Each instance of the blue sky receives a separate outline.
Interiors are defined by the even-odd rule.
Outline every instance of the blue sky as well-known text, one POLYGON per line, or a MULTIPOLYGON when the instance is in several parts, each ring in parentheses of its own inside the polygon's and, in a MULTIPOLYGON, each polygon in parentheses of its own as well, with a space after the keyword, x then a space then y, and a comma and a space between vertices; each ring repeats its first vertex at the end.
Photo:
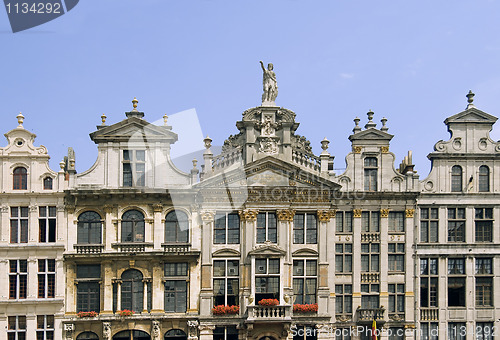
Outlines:
MULTIPOLYGON (((297 132, 310 140, 316 154, 320 153, 320 142, 325 136, 331 141, 330 151, 335 157, 335 168, 345 168, 344 158, 350 150, 348 138, 357 115, 365 125, 367 110, 374 110, 377 123, 385 115, 389 132, 395 135, 390 147, 397 157, 397 166, 408 150, 413 150, 414 162, 423 180, 431 166, 426 157, 438 140, 449 138, 443 119, 463 110, 466 105, 465 95, 471 88, 476 94, 475 103, 478 108, 496 116, 500 115, 500 3, 496 1, 383 1, 329 1, 281 0, 266 1, 83 0, 67 14, 47 24, 12 35, 5 11, 0 9, 0 37, 2 46, 0 94, 2 133, 17 126, 15 117, 21 110, 26 118, 24 126, 38 135, 36 143, 45 145, 50 152, 52 169, 57 169, 69 146, 75 149, 77 170, 82 173, 96 160, 97 149, 88 136, 100 122, 101 113, 106 113, 108 124, 123 120, 134 96, 139 99, 139 107, 151 122, 184 110, 195 109, 204 135, 208 134, 219 146, 229 135, 237 132, 235 124, 245 109, 260 105, 262 74, 258 61, 274 63, 279 89, 277 104, 296 112, 300 126, 297 132)), ((497 127, 492 133, 493 140, 500 139, 497 127)))

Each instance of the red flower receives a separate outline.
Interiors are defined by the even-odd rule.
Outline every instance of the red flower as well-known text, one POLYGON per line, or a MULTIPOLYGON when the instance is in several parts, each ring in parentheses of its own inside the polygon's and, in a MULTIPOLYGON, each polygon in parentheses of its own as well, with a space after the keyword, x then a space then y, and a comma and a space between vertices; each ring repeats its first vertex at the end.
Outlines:
POLYGON ((124 310, 118 311, 116 312, 121 316, 130 316, 134 314, 134 311, 129 310, 125 309, 124 310))
POLYGON ((279 305, 279 301, 276 299, 263 299, 259 301, 258 304, 262 306, 274 306, 279 305))
POLYGON ((94 317, 98 316, 98 313, 94 311, 84 312, 82 311, 77 313, 77 317, 81 318, 90 317, 94 317))
POLYGON ((293 307, 293 312, 296 313, 308 313, 317 312, 318 310, 318 306, 315 302, 315 304, 294 304, 293 307))
POLYGON ((238 314, 240 310, 240 308, 239 306, 231 305, 233 306, 217 305, 219 306, 214 306, 212 309, 212 314, 217 315, 234 314, 238 314))

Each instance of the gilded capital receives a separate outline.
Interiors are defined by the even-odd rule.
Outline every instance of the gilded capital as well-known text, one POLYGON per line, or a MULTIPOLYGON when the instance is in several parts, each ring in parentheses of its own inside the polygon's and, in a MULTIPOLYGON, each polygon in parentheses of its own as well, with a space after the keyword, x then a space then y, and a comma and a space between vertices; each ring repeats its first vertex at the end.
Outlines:
POLYGON ((238 212, 241 220, 246 221, 255 221, 257 218, 258 211, 256 210, 244 210, 238 212))
POLYGON ((361 153, 362 149, 362 147, 360 146, 354 146, 353 149, 354 153, 358 153, 357 154, 361 153))
POLYGON ((406 209, 405 212, 407 218, 411 218, 414 217, 414 211, 416 210, 412 209, 406 209))
POLYGON ((295 210, 291 209, 289 210, 278 210, 277 212, 277 216, 278 220, 292 222, 295 214, 295 210))
POLYGON ((389 146, 382 146, 380 147, 381 153, 388 153, 389 151, 389 146))
POLYGON ((380 209, 380 217, 385 218, 387 218, 389 214, 389 209, 380 209))
POLYGON ((214 212, 208 211, 203 211, 205 212, 201 212, 201 215, 202 221, 206 222, 210 222, 214 220, 214 212))
POLYGON ((358 218, 360 218, 362 214, 362 210, 360 209, 353 209, 353 217, 358 218))
POLYGON ((336 215, 336 210, 318 210, 317 213, 318 218, 320 222, 329 222, 331 218, 335 217, 336 215))

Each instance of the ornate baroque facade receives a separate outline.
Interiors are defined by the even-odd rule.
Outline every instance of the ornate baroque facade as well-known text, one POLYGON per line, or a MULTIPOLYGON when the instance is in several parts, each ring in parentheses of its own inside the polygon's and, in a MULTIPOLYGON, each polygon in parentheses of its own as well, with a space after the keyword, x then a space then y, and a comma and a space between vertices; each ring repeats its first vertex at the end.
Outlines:
POLYGON ((488 137, 496 118, 475 108, 471 92, 466 110, 444 120, 451 134, 450 141, 439 141, 429 156, 433 166, 428 177, 421 182, 411 160, 411 151, 397 169, 385 117, 378 128, 370 111, 363 129, 356 117, 345 172, 335 173, 327 139, 321 140, 322 154, 314 155, 309 141, 296 133, 299 126, 295 113, 266 100, 263 105, 245 111, 236 126, 240 132, 225 141, 220 155, 213 155, 210 137, 206 138, 201 170, 195 161, 189 174, 177 169, 170 159, 170 148, 178 139, 173 127, 148 124, 134 99, 133 108, 118 124, 106 125, 106 116, 90 137, 98 146, 97 162, 87 171, 76 174, 74 152, 70 149, 58 173, 49 169, 47 149, 33 146, 35 135, 24 129, 22 115, 18 115, 19 126, 5 134, 9 144, 0 150, 1 219, 0 246, 1 259, 0 326, 5 330, 0 339, 207 340, 266 339, 368 339, 374 326, 382 339, 488 338, 500 325, 500 298, 492 293, 500 291, 499 175, 500 144, 488 137))

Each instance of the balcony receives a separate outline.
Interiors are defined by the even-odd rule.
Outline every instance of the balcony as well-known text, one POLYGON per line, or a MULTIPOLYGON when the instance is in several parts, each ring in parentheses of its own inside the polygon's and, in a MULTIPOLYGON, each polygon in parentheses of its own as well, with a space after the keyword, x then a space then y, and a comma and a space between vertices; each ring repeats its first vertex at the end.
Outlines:
POLYGON ((189 253, 191 249, 191 244, 187 243, 163 243, 162 246, 165 253, 172 254, 182 254, 189 253))
POLYGON ((113 248, 117 248, 120 252, 131 253, 141 253, 146 251, 146 248, 150 248, 153 247, 153 243, 143 242, 131 242, 127 243, 116 243, 112 244, 113 248))
POLYGON ((292 305, 263 306, 255 305, 257 306, 248 306, 247 308, 248 316, 247 321, 252 322, 269 321, 273 322, 274 321, 280 322, 285 321, 291 321, 291 315, 292 305))
POLYGON ((74 244, 74 248, 78 254, 99 254, 103 252, 104 246, 103 244, 74 244))
POLYGON ((356 312, 357 312, 359 322, 372 322, 373 320, 380 321, 384 321, 384 318, 385 308, 358 308, 356 312))
POLYGON ((431 308, 421 308, 420 311, 420 320, 423 321, 437 321, 439 318, 439 310, 437 307, 431 308))
POLYGON ((361 235, 361 241, 364 242, 380 242, 380 233, 378 232, 363 232, 361 235))
POLYGON ((361 273, 361 282, 364 283, 378 283, 380 279, 380 274, 377 272, 363 272, 365 273, 361 273))

